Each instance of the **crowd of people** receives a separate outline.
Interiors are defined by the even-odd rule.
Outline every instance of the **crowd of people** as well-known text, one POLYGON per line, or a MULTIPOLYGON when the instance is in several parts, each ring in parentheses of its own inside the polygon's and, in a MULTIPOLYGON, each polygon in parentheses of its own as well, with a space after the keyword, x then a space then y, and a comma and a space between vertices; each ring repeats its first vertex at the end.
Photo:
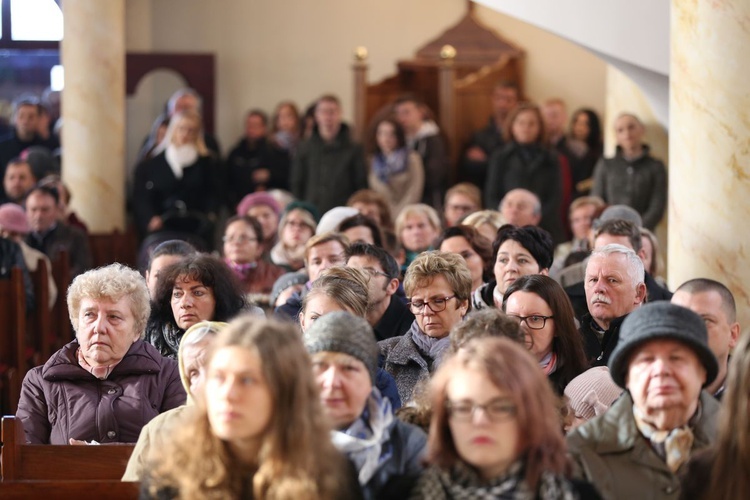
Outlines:
MULTIPOLYGON (((377 116, 365 147, 354 141, 336 96, 324 95, 302 116, 292 102, 279 103, 271 119, 257 108, 247 113, 244 136, 224 160, 216 140, 202 130, 199 96, 189 88, 175 92, 144 143, 134 181, 132 207, 145 258, 143 274, 119 263, 91 270, 80 221, 66 207, 71 196, 55 176, 40 180, 21 149, 4 166, 7 203, 0 206, 0 225, 11 267, 34 249, 53 260, 61 248, 68 249, 75 278, 65 294, 75 338, 25 377, 17 412, 30 443, 86 445, 138 442, 123 480, 140 481, 143 498, 520 498, 527 499, 745 498, 748 494, 750 361, 748 336, 741 337, 734 297, 723 283, 698 276, 670 292, 659 274, 658 242, 652 231, 664 215, 667 172, 643 142, 643 123, 623 112, 614 122, 618 148, 615 158, 602 158, 601 124, 592 109, 576 110, 568 123, 564 102, 522 103, 516 86, 502 82, 492 91, 490 123, 465 146, 455 180, 450 170, 446 145, 430 110, 415 96, 403 96, 377 116), (12 187, 29 176, 25 189, 12 187)), ((18 102, 15 141, 26 145, 29 105, 18 102)))

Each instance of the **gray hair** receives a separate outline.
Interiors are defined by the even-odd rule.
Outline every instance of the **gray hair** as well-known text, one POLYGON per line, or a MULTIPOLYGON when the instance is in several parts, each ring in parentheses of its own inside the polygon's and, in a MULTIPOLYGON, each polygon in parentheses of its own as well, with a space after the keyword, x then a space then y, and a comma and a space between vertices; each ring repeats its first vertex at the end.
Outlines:
POLYGON ((526 193, 532 197, 534 201, 533 213, 537 216, 541 216, 542 212, 542 205, 539 196, 535 193, 529 190, 522 188, 516 188, 507 192, 503 197, 498 205, 498 210, 501 211, 503 203, 508 195, 514 192, 521 192, 526 193))
POLYGON ((174 114, 177 100, 184 96, 189 95, 197 99, 198 107, 197 111, 202 112, 202 99, 198 92, 191 88, 187 87, 179 89, 172 94, 168 101, 168 113, 170 116, 174 114))
POLYGON ((645 271, 643 263, 639 256, 631 249, 623 245, 617 244, 608 244, 592 252, 589 261, 589 263, 594 256, 608 256, 614 254, 622 254, 626 257, 627 261, 628 274, 632 281, 633 286, 636 287, 645 281, 645 271))
POLYGON ((142 338, 151 309, 149 292, 144 279, 139 272, 124 265, 117 263, 87 271, 74 279, 67 292, 67 303, 71 322, 74 330, 78 332, 81 301, 85 298, 100 300, 104 299, 117 302, 124 297, 129 297, 131 311, 135 321, 134 328, 142 338))

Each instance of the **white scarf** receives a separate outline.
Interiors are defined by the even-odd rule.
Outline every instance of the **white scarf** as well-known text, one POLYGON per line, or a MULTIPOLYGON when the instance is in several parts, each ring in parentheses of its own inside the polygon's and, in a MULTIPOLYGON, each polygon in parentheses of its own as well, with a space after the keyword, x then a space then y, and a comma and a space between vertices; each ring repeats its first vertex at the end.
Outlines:
POLYGON ((165 149, 165 158, 177 179, 182 179, 184 168, 191 165, 197 161, 198 157, 198 152, 196 147, 191 144, 186 144, 179 146, 171 144, 165 149))
POLYGON ((352 461, 359 471, 359 482, 363 487, 372 478, 381 463, 382 447, 388 440, 391 434, 387 431, 391 424, 393 419, 390 401, 382 396, 377 388, 374 388, 367 401, 366 408, 369 412, 369 421, 365 422, 361 416, 346 431, 332 431, 332 440, 335 447, 346 455, 352 461))

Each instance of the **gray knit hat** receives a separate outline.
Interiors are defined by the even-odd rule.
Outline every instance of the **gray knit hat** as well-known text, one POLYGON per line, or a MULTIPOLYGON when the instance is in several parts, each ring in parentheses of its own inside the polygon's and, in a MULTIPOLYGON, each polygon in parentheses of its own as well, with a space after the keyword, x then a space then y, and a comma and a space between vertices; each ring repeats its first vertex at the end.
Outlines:
POLYGON ((666 301, 657 301, 640 307, 628 315, 622 324, 618 343, 609 360, 609 367, 612 378, 619 386, 624 388, 626 376, 630 359, 635 350, 645 343, 655 339, 665 339, 678 341, 687 345, 695 352, 706 371, 706 379, 704 387, 714 381, 718 371, 718 363, 713 353, 709 348, 707 342, 707 331, 703 320, 693 311, 666 301))
POLYGON ((304 344, 310 354, 325 351, 343 353, 354 357, 361 361, 367 367, 373 384, 375 383, 378 364, 379 349, 372 329, 365 319, 343 311, 336 311, 324 315, 317 319, 307 330, 304 335, 304 344))
POLYGON ((269 303, 273 306, 281 293, 292 286, 299 285, 303 285, 309 280, 307 273, 303 272, 289 272, 279 277, 274 284, 271 291, 269 303))
POLYGON ((642 227, 642 219, 639 213, 631 207, 626 205, 611 205, 604 210, 598 219, 593 222, 593 226, 595 229, 601 226, 605 222, 611 220, 625 220, 631 222, 639 228, 642 227))

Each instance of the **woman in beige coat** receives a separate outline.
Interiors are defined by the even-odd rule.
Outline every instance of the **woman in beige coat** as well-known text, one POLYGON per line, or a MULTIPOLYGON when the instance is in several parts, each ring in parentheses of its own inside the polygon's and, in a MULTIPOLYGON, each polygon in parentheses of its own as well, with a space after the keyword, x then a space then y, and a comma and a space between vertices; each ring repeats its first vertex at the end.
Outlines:
POLYGON ((404 206, 417 203, 421 200, 424 184, 424 170, 421 159, 417 153, 407 148, 403 129, 394 119, 386 118, 377 123, 373 144, 373 154, 370 159, 368 181, 370 188, 383 195, 388 200, 393 216, 397 215, 404 206))

